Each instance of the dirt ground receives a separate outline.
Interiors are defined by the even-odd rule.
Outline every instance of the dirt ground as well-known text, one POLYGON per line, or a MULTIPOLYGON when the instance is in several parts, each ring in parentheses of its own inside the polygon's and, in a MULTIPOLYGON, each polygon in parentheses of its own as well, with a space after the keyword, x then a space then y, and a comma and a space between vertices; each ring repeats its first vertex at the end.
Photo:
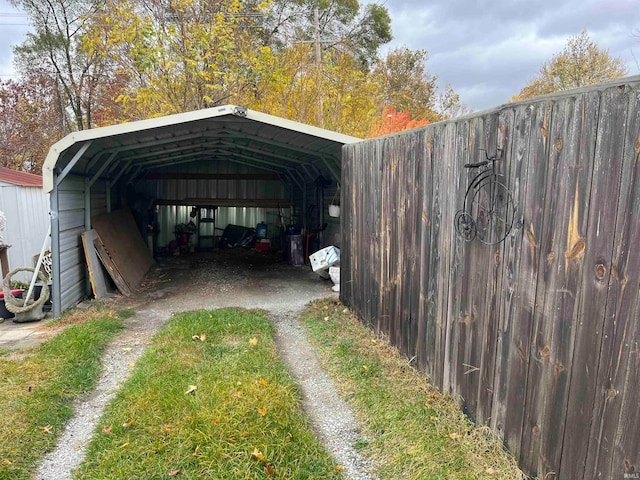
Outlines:
POLYGON ((297 319, 304 306, 312 300, 329 296, 338 297, 331 289, 332 283, 319 277, 307 266, 295 267, 288 265, 277 256, 252 250, 234 249, 160 258, 135 295, 128 298, 119 296, 109 301, 115 309, 130 308, 136 311, 135 315, 126 320, 126 329, 108 347, 104 355, 104 370, 96 389, 75 405, 76 414, 61 437, 58 448, 49 454, 39 468, 35 479, 59 479, 70 478, 71 472, 82 461, 85 447, 105 405, 109 401, 155 333, 175 313, 192 310, 228 307, 260 308, 267 311, 275 327, 277 345, 283 359, 298 382, 303 395, 303 405, 319 438, 344 468, 345 476, 350 479, 370 479, 368 462, 352 447, 358 436, 358 427, 347 405, 339 398, 334 384, 320 366, 314 350, 308 343, 304 332, 297 319))

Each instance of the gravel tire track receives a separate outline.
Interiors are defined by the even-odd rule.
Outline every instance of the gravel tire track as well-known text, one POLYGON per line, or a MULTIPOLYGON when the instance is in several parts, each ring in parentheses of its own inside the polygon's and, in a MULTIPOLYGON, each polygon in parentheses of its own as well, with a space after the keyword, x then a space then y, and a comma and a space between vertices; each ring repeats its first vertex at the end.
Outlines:
POLYGON ((198 256, 196 262, 187 257, 162 261, 148 277, 136 297, 116 299, 113 308, 132 308, 137 313, 125 321, 125 330, 108 345, 103 355, 103 369, 95 389, 74 404, 74 414, 60 437, 56 448, 48 454, 38 467, 34 478, 38 480, 67 480, 85 458, 86 449, 105 407, 128 377, 132 366, 143 353, 155 333, 177 312, 228 307, 260 308, 268 312, 275 330, 275 340, 281 357, 300 386, 303 398, 303 408, 311 420, 312 427, 325 447, 342 467, 347 480, 375 480, 367 471, 373 465, 355 449, 353 444, 358 438, 358 425, 347 404, 339 398, 334 382, 321 367, 315 351, 308 342, 298 316, 310 301, 328 296, 337 297, 330 289, 331 284, 321 280, 307 268, 296 268, 280 263, 266 262, 263 256, 248 252, 229 252, 221 251, 209 256, 198 256))

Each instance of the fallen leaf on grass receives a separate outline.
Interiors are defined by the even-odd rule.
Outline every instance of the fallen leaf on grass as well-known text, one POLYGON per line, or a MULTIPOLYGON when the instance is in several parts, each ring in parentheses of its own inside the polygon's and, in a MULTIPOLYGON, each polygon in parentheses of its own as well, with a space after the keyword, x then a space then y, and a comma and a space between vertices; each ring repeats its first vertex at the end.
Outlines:
POLYGON ((112 430, 112 426, 106 426, 103 428, 103 432, 106 434, 110 434, 112 430))
POLYGON ((129 362, 129 367, 132 368, 135 366, 135 362, 131 362, 130 364, 129 362))
POLYGON ((260 379, 259 382, 259 384, 264 386, 268 385, 268 381, 264 379, 260 379))
POLYGON ((261 461, 265 461, 266 459, 263 453, 261 452, 256 448, 254 448, 254 450, 251 455, 257 459, 261 461))
POLYGON ((132 419, 122 425, 122 427, 127 428, 131 426, 135 423, 134 419, 132 419))
POLYGON ((454 432, 455 433, 450 433, 448 436, 449 438, 454 439, 461 437, 460 436, 459 434, 454 432))
POLYGON ((336 465, 335 469, 338 471, 342 471, 344 469, 343 465, 339 465, 341 464, 337 465, 336 465))
POLYGON ((3 464, 6 465, 11 465, 12 463, 11 461, 5 458, 4 460, 3 458, 3 464))
POLYGON ((180 470, 178 469, 171 471, 168 474, 169 477, 175 477, 179 474, 180 470))
POLYGON ((365 371, 369 370, 369 367, 366 365, 362 365, 362 367, 365 371))
POLYGON ((257 345, 258 341, 259 340, 255 337, 254 337, 249 340, 249 343, 254 346, 257 345))
POLYGON ((218 425, 220 423, 220 419, 218 418, 214 418, 212 421, 212 422, 214 425, 218 425))
POLYGON ((171 428, 167 425, 163 425, 162 430, 165 433, 169 433, 171 430, 171 428))
POLYGON ((275 471, 275 467, 273 465, 269 464, 265 465, 265 470, 268 476, 272 476, 273 475, 275 471))
POLYGON ((43 433, 51 433, 52 425, 47 425, 43 427, 39 427, 39 428, 42 432, 43 433))
POLYGON ((239 391, 234 393, 231 396, 231 398, 241 398, 242 396, 242 392, 239 391))
POLYGON ((197 390, 197 386, 195 385, 190 385, 186 392, 185 390, 185 395, 188 394, 193 394, 197 390))
POLYGON ((200 449, 200 445, 197 445, 193 453, 194 456, 197 456, 199 453, 200 449))
POLYGON ((264 408, 259 408, 258 410, 258 414, 259 412, 260 416, 265 416, 267 412, 267 408, 265 406, 264 408))

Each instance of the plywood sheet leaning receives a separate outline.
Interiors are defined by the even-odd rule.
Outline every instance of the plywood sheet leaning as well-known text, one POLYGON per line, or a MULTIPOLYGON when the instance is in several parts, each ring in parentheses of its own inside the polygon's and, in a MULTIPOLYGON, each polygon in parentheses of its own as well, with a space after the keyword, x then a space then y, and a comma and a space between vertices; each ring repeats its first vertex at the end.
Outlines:
POLYGON ((147 248, 137 227, 130 209, 123 209, 92 218, 92 225, 118 271, 128 286, 133 290, 137 288, 145 275, 153 265, 154 261, 147 248))
POLYGON ((123 277, 109 252, 99 238, 96 238, 93 243, 96 252, 101 262, 106 268, 117 287, 124 296, 131 296, 132 290, 123 277))
POLYGON ((97 238, 97 233, 93 230, 89 230, 82 233, 82 239, 86 261, 93 293, 96 299, 102 299, 108 297, 113 291, 105 271, 97 254, 94 242, 97 238))

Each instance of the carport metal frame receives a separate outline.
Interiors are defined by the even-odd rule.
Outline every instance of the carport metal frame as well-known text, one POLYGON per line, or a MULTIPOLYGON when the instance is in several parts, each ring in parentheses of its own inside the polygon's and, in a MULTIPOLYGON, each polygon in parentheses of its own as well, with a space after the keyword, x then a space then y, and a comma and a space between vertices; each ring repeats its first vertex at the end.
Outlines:
POLYGON ((294 186, 302 192, 302 200, 306 202, 307 185, 321 175, 331 178, 339 185, 340 180, 342 144, 359 143, 360 139, 232 105, 207 109, 77 132, 69 135, 52 146, 43 164, 43 189, 51 195, 51 236, 53 268, 52 296, 55 316, 59 316, 64 308, 62 301, 60 246, 59 187, 71 173, 84 179, 84 229, 91 228, 91 189, 97 181, 104 180, 106 187, 106 212, 111 210, 113 188, 120 184, 137 184, 147 172, 158 168, 203 160, 219 159, 277 174, 287 186, 294 186))

